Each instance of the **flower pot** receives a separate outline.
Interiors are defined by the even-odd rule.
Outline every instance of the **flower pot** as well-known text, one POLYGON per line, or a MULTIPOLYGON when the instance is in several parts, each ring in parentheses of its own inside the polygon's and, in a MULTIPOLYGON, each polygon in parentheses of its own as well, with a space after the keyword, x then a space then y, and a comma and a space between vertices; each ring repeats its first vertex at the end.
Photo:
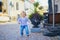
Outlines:
POLYGON ((38 26, 41 22, 41 16, 37 13, 31 15, 33 16, 30 18, 32 25, 33 23, 33 29, 32 27, 31 32, 41 32, 40 26, 38 26))
POLYGON ((41 16, 37 13, 35 13, 31 15, 29 19, 30 19, 32 24, 34 25, 33 28, 38 28, 39 26, 37 25, 39 25, 41 20, 41 16))
POLYGON ((31 32, 34 33, 40 33, 41 31, 41 29, 39 28, 31 28, 31 32))

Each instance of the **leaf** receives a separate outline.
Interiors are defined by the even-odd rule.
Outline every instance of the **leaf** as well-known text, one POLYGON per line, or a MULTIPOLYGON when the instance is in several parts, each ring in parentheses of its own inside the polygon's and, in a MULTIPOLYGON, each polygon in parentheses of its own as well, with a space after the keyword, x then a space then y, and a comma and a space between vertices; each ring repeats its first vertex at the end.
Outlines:
POLYGON ((39 2, 35 2, 33 5, 35 6, 33 7, 38 7, 39 6, 39 2))

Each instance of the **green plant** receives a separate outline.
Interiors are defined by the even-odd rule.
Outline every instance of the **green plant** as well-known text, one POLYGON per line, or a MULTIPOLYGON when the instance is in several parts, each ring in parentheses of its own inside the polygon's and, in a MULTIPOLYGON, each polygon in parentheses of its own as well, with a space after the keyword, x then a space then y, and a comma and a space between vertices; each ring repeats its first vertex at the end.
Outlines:
POLYGON ((29 16, 29 19, 31 19, 36 12, 38 14, 39 14, 41 18, 42 21, 43 19, 43 15, 42 15, 39 13, 38 13, 37 8, 40 9, 38 10, 42 10, 44 8, 41 6, 38 8, 39 4, 39 2, 34 2, 33 4, 34 8, 33 13, 32 12, 29 16))
POLYGON ((40 3, 36 2, 32 5, 34 5, 34 13, 38 12, 37 11, 37 7, 40 5, 38 4, 40 3))
POLYGON ((40 14, 37 9, 37 7, 40 11, 41 10, 44 8, 41 6, 38 8, 39 4, 39 2, 35 2, 34 4, 33 2, 34 7, 33 14, 32 12, 29 16, 29 20, 30 19, 32 24, 34 25, 33 28, 39 28, 38 24, 39 25, 41 21, 42 19, 43 21, 43 15, 40 14))
MULTIPOLYGON (((33 13, 29 15, 29 19, 33 18, 33 15, 36 13, 33 13)), ((41 20, 45 19, 44 18, 44 16, 39 14, 40 13, 38 13, 40 16, 41 20)))

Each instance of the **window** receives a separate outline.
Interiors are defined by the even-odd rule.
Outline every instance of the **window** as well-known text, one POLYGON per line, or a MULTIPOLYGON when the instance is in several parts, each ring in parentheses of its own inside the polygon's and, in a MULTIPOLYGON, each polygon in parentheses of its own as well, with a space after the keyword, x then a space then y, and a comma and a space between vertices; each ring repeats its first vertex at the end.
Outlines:
POLYGON ((0 12, 2 12, 2 2, 0 2, 0 12))
POLYGON ((19 10, 19 6, 17 1, 16 4, 16 10, 19 10))

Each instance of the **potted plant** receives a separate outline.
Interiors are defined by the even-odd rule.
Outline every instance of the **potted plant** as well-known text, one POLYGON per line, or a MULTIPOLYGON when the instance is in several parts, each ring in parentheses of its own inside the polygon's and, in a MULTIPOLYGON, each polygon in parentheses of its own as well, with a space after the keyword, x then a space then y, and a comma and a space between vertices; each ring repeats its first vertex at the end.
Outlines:
MULTIPOLYGON (((29 15, 29 20, 30 18, 32 25, 33 23, 33 28, 30 30, 33 32, 40 32, 40 27, 38 26, 40 23, 42 19, 43 21, 43 16, 41 15, 40 14, 37 10, 37 9, 39 5, 39 4, 40 3, 36 2, 32 5, 34 5, 34 9, 33 13, 29 15)), ((42 5, 40 8, 39 6, 39 10, 42 10, 43 9, 42 5)))

